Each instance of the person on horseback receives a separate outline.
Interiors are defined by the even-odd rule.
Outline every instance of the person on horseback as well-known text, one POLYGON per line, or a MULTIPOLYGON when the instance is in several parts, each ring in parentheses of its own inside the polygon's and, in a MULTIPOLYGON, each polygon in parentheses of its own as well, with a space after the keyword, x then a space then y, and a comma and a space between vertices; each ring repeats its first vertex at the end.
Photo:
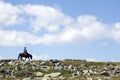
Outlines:
POLYGON ((26 47, 24 47, 24 50, 23 52, 26 56, 28 53, 26 47))
POLYGON ((32 61, 32 55, 28 53, 26 47, 24 47, 24 49, 22 53, 19 53, 18 57, 18 61, 20 58, 22 61, 23 56, 25 59, 25 61, 27 57, 30 61, 31 58, 32 61))

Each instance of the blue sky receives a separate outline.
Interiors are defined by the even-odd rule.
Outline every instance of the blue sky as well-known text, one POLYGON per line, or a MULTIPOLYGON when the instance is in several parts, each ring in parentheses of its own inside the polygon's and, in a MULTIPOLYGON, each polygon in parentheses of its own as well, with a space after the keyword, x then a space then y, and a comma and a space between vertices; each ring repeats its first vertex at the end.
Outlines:
POLYGON ((35 60, 36 59, 83 59, 91 61, 120 61, 120 57, 119 59, 120 53, 120 18, 119 13, 120 15, 120 9, 119 0, 98 0, 100 1, 94 0, 90 1, 86 0, 36 0, 0 0, 0 59, 6 58, 9 59, 16 59, 19 53, 24 51, 23 50, 24 46, 26 46, 29 53, 33 54, 35 60))

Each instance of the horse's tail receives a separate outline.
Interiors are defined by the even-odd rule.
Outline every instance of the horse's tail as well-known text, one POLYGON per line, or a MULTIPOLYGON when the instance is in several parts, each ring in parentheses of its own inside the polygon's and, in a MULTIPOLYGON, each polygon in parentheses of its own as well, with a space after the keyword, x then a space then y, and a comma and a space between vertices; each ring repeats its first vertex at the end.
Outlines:
POLYGON ((31 61, 33 57, 31 54, 31 61))

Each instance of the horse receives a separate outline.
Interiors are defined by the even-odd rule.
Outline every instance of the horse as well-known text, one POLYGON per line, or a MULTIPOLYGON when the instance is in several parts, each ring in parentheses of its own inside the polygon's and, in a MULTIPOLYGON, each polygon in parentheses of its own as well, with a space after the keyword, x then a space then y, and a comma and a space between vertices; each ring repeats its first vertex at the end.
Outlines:
POLYGON ((30 61, 31 58, 32 61, 32 55, 28 53, 27 54, 25 53, 19 53, 18 57, 18 61, 20 58, 22 61, 23 56, 25 59, 25 61, 27 57, 30 61))

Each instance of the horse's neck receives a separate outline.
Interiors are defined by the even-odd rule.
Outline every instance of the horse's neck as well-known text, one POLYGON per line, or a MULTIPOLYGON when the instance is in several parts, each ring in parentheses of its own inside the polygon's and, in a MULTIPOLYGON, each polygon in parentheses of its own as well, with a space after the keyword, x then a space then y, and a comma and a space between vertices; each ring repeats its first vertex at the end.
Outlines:
POLYGON ((29 53, 25 53, 28 55, 29 55, 29 53))

